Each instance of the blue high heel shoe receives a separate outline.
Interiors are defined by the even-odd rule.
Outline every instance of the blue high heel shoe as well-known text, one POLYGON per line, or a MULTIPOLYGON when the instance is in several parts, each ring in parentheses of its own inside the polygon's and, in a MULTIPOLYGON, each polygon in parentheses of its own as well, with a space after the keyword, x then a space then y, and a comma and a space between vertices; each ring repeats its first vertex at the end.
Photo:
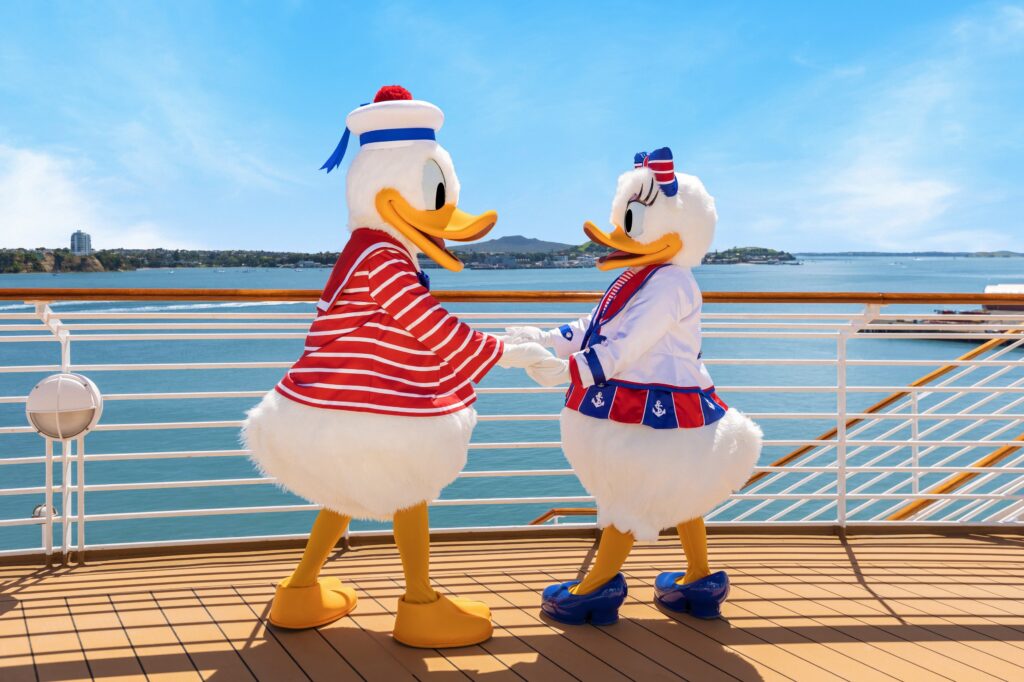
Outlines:
POLYGON ((655 582, 655 599, 658 604, 671 611, 688 614, 701 619, 713 619, 721 617, 720 605, 725 601, 729 593, 729 580, 725 571, 720 571, 685 585, 675 582, 683 576, 685 572, 665 572, 658 575, 655 582))
POLYGON ((584 595, 574 595, 568 590, 581 581, 570 581, 549 586, 542 593, 542 612, 549 617, 561 623, 579 625, 589 622, 594 625, 609 625, 618 621, 618 610, 628 594, 627 586, 623 575, 619 573, 597 590, 584 595))

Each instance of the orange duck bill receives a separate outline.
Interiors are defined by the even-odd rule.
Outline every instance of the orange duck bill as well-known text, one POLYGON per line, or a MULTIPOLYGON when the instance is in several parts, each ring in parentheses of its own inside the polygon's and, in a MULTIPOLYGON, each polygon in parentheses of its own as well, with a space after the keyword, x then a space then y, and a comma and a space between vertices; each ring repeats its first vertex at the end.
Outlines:
POLYGON ((412 207, 396 189, 386 188, 377 193, 375 200, 376 208, 383 219, 409 239, 425 254, 442 267, 455 272, 463 270, 463 263, 445 245, 445 240, 465 242, 478 240, 487 234, 496 224, 497 214, 493 210, 477 215, 470 214, 457 208, 455 204, 446 204, 437 210, 422 210, 412 207))
POLYGON ((597 269, 604 271, 625 267, 640 266, 667 262, 684 246, 678 234, 670 233, 652 242, 644 244, 633 239, 618 225, 611 234, 606 233, 589 221, 584 224, 584 232, 592 242, 613 249, 611 254, 598 258, 597 269))

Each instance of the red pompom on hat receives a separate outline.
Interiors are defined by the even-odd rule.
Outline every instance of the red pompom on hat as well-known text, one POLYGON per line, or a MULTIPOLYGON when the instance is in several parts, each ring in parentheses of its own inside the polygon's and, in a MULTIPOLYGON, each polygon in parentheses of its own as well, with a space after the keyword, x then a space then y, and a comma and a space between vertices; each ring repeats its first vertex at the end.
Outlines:
POLYGON ((373 103, 401 100, 412 100, 413 96, 408 90, 401 86, 397 85, 388 85, 380 88, 373 99, 373 103))

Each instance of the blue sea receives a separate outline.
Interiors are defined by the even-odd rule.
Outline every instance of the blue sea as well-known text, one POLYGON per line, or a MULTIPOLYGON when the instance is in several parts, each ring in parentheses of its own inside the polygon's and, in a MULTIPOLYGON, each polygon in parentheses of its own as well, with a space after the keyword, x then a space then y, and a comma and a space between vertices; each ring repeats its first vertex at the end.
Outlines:
MULTIPOLYGON (((827 291, 981 292, 988 283, 1024 283, 1024 259, 921 258, 892 257, 806 258, 800 266, 728 265, 700 267, 695 273, 704 291, 827 291)), ((44 275, 0 275, 0 287, 263 288, 320 289, 328 276, 327 269, 180 269, 109 273, 44 275)), ((74 342, 71 347, 73 364, 254 361, 290 361, 300 353, 301 339, 262 341, 134 341, 74 342)), ((300 533, 308 531, 313 513, 287 513, 89 522, 89 544, 300 533)), ((300 500, 268 484, 259 486, 90 492, 85 499, 88 514, 286 504, 300 500)), ((267 390, 281 377, 281 368, 201 371, 88 371, 104 393, 267 390)), ((88 484, 242 478, 257 475, 245 457, 89 462, 85 473, 88 484)), ((593 270, 523 270, 451 272, 430 270, 433 289, 598 290, 608 285, 611 275, 593 270)), ((221 429, 96 432, 85 439, 89 454, 238 449, 237 429, 221 429)), ((102 423, 239 420, 256 399, 107 401, 102 423)), ((834 358, 834 339, 708 339, 704 346, 705 358, 834 358)), ((574 477, 478 478, 457 481, 444 491, 443 498, 585 495, 574 477)), ((717 386, 770 385, 835 385, 834 366, 770 366, 717 365, 709 367, 717 386)), ((310 304, 186 303, 169 301, 154 303, 94 302, 54 303, 54 312, 147 311, 229 313, 264 312, 312 312, 310 304)), ((954 358, 971 348, 969 341, 889 339, 851 342, 850 357, 943 360, 954 358)), ((442 507, 432 510, 432 525, 439 527, 524 524, 552 505, 488 505, 472 507, 442 507)), ((744 393, 724 394, 727 403, 749 412, 828 412, 837 409, 834 394, 744 393)), ((468 470, 567 468, 559 449, 471 450, 468 470)), ((486 421, 474 433, 474 442, 557 441, 557 421, 486 421)), ((477 406, 481 415, 558 413, 561 395, 482 395, 477 406)), ((0 366, 59 364, 57 343, 0 343, 0 366)), ((850 384, 893 386, 908 383, 929 370, 921 367, 851 367, 850 384)), ((834 426, 835 420, 765 420, 767 439, 812 438, 834 426)), ((581 305, 460 304, 450 306, 453 311, 508 312, 565 312, 567 320, 587 310, 581 305)), ((43 485, 42 464, 0 466, 0 489, 43 485)), ((858 306, 758 306, 706 305, 707 312, 854 312, 858 306)), ((41 455, 44 442, 33 434, 0 434, 0 458, 41 455)), ((43 501, 41 495, 0 495, 0 519, 25 518, 43 501)), ((0 528, 0 550, 39 546, 39 528, 33 527, 0 528)), ((24 396, 44 373, 0 373, 0 396, 24 396)), ((483 387, 532 385, 522 372, 497 369, 484 380, 483 387)), ((25 425, 23 404, 0 404, 0 427, 25 425)), ((883 395, 852 393, 850 410, 862 409, 883 395)), ((30 312, 29 306, 0 300, 0 312, 30 312)), ((793 448, 776 445, 765 449, 763 464, 793 448)), ((893 308, 885 312, 930 311, 935 306, 893 308)), ((359 522, 354 529, 378 528, 380 524, 359 522)), ((818 520, 835 518, 830 511, 818 520)))

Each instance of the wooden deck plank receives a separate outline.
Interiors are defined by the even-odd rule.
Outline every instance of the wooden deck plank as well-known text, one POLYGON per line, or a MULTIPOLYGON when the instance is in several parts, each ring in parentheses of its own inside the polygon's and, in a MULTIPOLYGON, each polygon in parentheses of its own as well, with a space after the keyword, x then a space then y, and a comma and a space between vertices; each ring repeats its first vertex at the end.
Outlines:
POLYGON ((902 585, 886 584, 878 592, 889 604, 900 612, 908 623, 933 633, 937 637, 955 642, 957 646, 976 651, 969 658, 970 664, 988 672, 1012 679, 1024 679, 1024 656, 1020 649, 983 633, 982 629, 974 629, 958 620, 958 614, 967 614, 964 609, 941 598, 944 593, 940 590, 929 590, 926 585, 920 587, 926 592, 931 607, 942 607, 940 616, 930 614, 918 606, 919 601, 913 591, 902 585))
POLYGON ((275 586, 270 584, 262 586, 244 586, 234 588, 236 593, 265 627, 272 628, 274 636, 283 647, 313 682, 349 681, 362 680, 360 676, 348 662, 316 629, 302 630, 289 630, 271 627, 266 618, 269 614, 270 600, 274 593, 275 586))
MULTIPOLYGON (((454 667, 474 680, 485 674, 489 679, 504 680, 508 681, 521 679, 509 670, 508 666, 498 658, 494 656, 481 645, 470 646, 438 650, 454 667)), ((397 602, 404 593, 404 584, 393 577, 389 577, 390 585, 374 592, 382 597, 381 602, 395 616, 393 609, 397 609, 397 602)), ((466 597, 460 590, 451 592, 452 596, 466 597)))
MULTIPOLYGON (((564 625, 551 621, 554 627, 591 654, 599 657, 624 675, 632 679, 682 679, 681 675, 672 670, 660 661, 651 658, 625 644, 612 633, 621 629, 619 623, 607 626, 580 626, 564 625)), ((540 592, 554 581, 546 572, 536 571, 531 573, 508 574, 508 577, 518 582, 528 593, 532 593, 534 608, 540 609, 540 592)))
POLYGON ((19 601, 0 595, 0 678, 7 682, 34 682, 37 678, 24 615, 19 601))
POLYGON ((394 601, 396 591, 389 577, 375 576, 368 579, 362 579, 358 582, 349 581, 358 588, 360 595, 359 607, 349 616, 385 648, 406 671, 418 680, 430 675, 430 679, 447 680, 466 680, 467 676, 454 665, 437 650, 410 648, 395 642, 391 634, 394 626, 393 608, 386 608, 385 601, 394 601))
POLYGON ((941 674, 953 676, 955 680, 990 679, 998 676, 985 668, 1003 668, 1001 661, 988 661, 988 656, 973 656, 971 649, 958 642, 945 639, 908 620, 905 615, 887 608, 879 602, 879 598, 886 600, 886 585, 872 582, 870 590, 857 582, 847 583, 830 580, 821 583, 822 589, 845 599, 843 608, 852 614, 859 622, 872 624, 876 628, 907 642, 915 644, 928 650, 931 664, 925 666, 941 674), (861 609, 860 616, 854 609, 861 609))
MULTIPOLYGON (((308 676, 304 672, 281 645, 275 636, 254 614, 230 585, 218 588, 194 589, 194 593, 249 669, 260 680, 307 680, 308 676)), ((230 576, 226 576, 226 582, 230 581, 230 576)))
MULTIPOLYGON (((831 672, 808 661, 783 647, 777 645, 756 634, 758 629, 751 627, 752 623, 743 620, 741 611, 735 611, 730 603, 723 605, 723 619, 703 621, 698 621, 687 616, 679 616, 678 621, 685 626, 698 628, 721 646, 727 647, 740 653, 785 676, 795 679, 838 680, 842 679, 831 672)), ((653 585, 633 579, 628 599, 653 605, 653 585)), ((656 612, 661 613, 652 606, 656 612)))
POLYGON ((115 678, 128 682, 143 681, 147 679, 130 641, 108 597, 101 595, 89 597, 68 596, 67 601, 73 624, 76 630, 92 676, 98 679, 115 678))
MULTIPOLYGON (((847 601, 840 601, 829 595, 820 600, 821 592, 800 582, 782 585, 772 580, 773 576, 742 574, 746 590, 751 596, 760 600, 764 598, 759 588, 765 585, 776 587, 789 597, 783 601, 789 609, 816 624, 810 626, 823 631, 815 636, 825 640, 825 634, 844 643, 844 650, 877 668, 899 679, 921 681, 930 680, 934 682, 948 678, 926 667, 930 663, 934 663, 934 657, 927 649, 908 643, 872 625, 867 625, 840 610, 847 601), (900 651, 893 651, 892 643, 905 644, 900 651)), ((797 625, 795 621, 790 627, 805 628, 803 624, 797 625)), ((759 610, 759 603, 750 607, 759 610)), ((784 575, 775 573, 780 579, 784 575)), ((777 604, 784 600, 777 598, 777 604)), ((791 575, 797 571, 791 570, 791 575)))
MULTIPOLYGON (((687 680, 733 680, 734 676, 710 662, 654 632, 634 620, 634 615, 645 621, 643 615, 632 610, 627 606, 620 610, 620 620, 616 628, 603 628, 602 631, 618 640, 628 647, 656 660, 663 666, 687 680)), ((551 583, 564 581, 564 579, 547 572, 547 577, 551 583)))
POLYGON ((510 670, 523 679, 544 682, 556 682, 576 679, 518 637, 504 625, 504 619, 498 617, 497 611, 508 606, 493 591, 489 585, 485 585, 466 577, 443 576, 434 578, 434 582, 447 593, 481 601, 491 607, 494 624, 494 635, 490 640, 480 645, 482 649, 499 660, 510 670))
POLYGON ((366 610, 368 603, 372 606, 372 598, 360 592, 355 613, 318 629, 322 637, 352 665, 355 670, 366 680, 415 680, 411 672, 396 659, 394 650, 397 646, 390 637, 390 628, 385 632, 369 632, 360 626, 360 614, 366 610))
MULTIPOLYGON (((973 594, 967 595, 951 586, 946 575, 942 583, 922 583, 900 584, 901 589, 909 594, 915 605, 923 601, 930 602, 947 610, 943 618, 947 622, 961 625, 976 633, 987 642, 996 641, 1018 651, 1004 651, 1004 658, 1011 654, 1024 662, 1024 613, 1012 613, 1020 604, 1021 597, 1011 596, 998 599, 998 595, 986 590, 980 590, 978 585, 973 585, 973 594)), ((914 606, 921 614, 928 614, 919 606, 914 606)), ((969 644, 976 640, 969 637, 963 641, 969 644)))
POLYGON ((204 680, 219 678, 244 682, 255 679, 241 658, 195 594, 190 590, 163 591, 154 595, 157 604, 173 631, 204 680))
POLYGON ((153 597, 146 593, 110 595, 111 604, 121 623, 147 677, 152 680, 198 680, 202 679, 153 597))
POLYGON ((439 590, 489 603, 495 619, 495 637, 480 646, 441 651, 412 649, 396 644, 391 637, 402 567, 393 545, 367 545, 336 552, 323 571, 356 586, 361 603, 352 615, 319 629, 294 633, 267 627, 266 612, 275 582, 292 570, 300 549, 123 558, 44 570, 23 566, 0 566, 0 680, 44 679, 141 678, 233 680, 378 680, 441 679, 614 680, 637 679, 741 680, 824 679, 1024 679, 1024 541, 1015 536, 944 537, 907 535, 853 536, 710 536, 712 564, 730 571, 735 589, 724 609, 729 621, 707 622, 660 612, 651 602, 651 583, 657 572, 681 566, 683 557, 675 538, 637 547, 625 568, 631 591, 618 624, 608 627, 566 627, 540 618, 538 593, 545 585, 576 576, 594 543, 592 538, 458 540, 433 544, 432 571, 439 590))
POLYGON ((559 630, 541 619, 539 615, 539 607, 531 590, 525 590, 517 580, 500 575, 471 575, 479 584, 490 589, 501 606, 493 614, 495 621, 530 647, 575 678, 582 680, 596 679, 617 681, 629 679, 602 659, 591 655, 587 650, 568 638, 562 636, 559 630))
POLYGON ((45 599, 23 601, 22 605, 26 619, 29 641, 32 650, 39 682, 91 680, 92 677, 68 608, 64 598, 49 598, 45 599))

